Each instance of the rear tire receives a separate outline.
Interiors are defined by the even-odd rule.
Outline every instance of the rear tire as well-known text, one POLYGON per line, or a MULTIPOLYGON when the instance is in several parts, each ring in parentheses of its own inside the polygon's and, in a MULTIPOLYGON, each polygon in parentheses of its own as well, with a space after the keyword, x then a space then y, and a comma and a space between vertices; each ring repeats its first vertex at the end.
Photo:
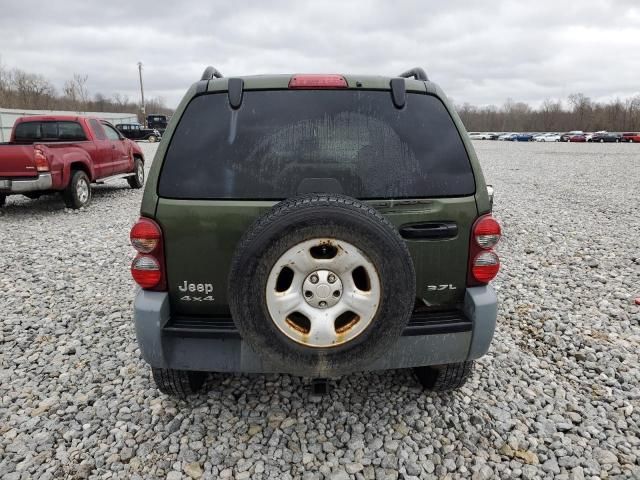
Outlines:
POLYGON ((165 394, 182 398, 192 395, 199 391, 202 387, 207 377, 207 372, 156 368, 152 368, 152 375, 158 389, 165 394))
POLYGON ((471 375, 473 371, 474 361, 468 361, 466 362, 420 367, 414 368, 415 375, 426 391, 427 390, 437 392, 447 391, 457 389, 463 386, 471 375))
POLYGON ((80 170, 76 170, 71 172, 71 179, 68 186, 62 193, 63 198, 65 203, 68 208, 77 209, 87 206, 91 200, 91 188, 90 181, 86 173, 80 170))
POLYGON ((127 177, 127 181, 130 187, 134 189, 139 189, 143 187, 145 178, 144 165, 142 161, 138 157, 134 161, 134 171, 135 175, 127 177))

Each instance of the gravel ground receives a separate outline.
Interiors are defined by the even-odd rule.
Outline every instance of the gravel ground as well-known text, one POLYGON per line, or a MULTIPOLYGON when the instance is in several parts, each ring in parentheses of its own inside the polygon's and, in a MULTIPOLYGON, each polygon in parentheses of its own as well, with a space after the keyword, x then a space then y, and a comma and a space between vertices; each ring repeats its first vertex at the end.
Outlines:
MULTIPOLYGON (((491 351, 480 362, 468 386, 450 395, 425 394, 408 371, 356 374, 341 379, 328 397, 313 397, 302 379, 289 376, 212 375, 208 392, 183 402, 158 394, 137 349, 132 324, 133 285, 127 272, 132 253, 127 232, 136 218, 142 192, 129 189, 124 181, 95 188, 93 203, 86 211, 70 212, 57 197, 29 200, 12 196, 0 217, 0 311, 2 315, 0 337, 0 479, 28 478, 279 478, 328 479, 499 478, 640 478, 640 307, 634 305, 634 297, 640 297, 639 145, 518 144, 498 142, 476 142, 488 181, 496 187, 496 216, 501 219, 505 234, 499 249, 504 265, 496 284, 501 302, 499 324, 491 351)), ((155 146, 143 144, 150 159, 155 146)))

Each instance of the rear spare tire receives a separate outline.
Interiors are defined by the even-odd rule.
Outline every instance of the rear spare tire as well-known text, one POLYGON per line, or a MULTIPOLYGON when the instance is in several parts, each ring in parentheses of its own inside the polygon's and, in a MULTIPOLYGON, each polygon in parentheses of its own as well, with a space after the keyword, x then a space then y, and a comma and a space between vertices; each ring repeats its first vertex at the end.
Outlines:
POLYGON ((414 306, 416 292, 414 268, 408 249, 395 228, 375 209, 350 197, 338 195, 310 194, 281 202, 254 223, 240 241, 233 257, 228 286, 229 303, 234 321, 242 337, 265 362, 284 372, 320 377, 333 376, 364 369, 375 359, 385 354, 402 333, 414 306))

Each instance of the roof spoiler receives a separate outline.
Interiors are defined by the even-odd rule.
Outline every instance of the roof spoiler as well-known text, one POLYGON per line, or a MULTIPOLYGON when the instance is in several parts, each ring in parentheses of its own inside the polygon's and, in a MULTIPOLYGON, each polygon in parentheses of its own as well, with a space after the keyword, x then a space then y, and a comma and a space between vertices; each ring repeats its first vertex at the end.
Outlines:
POLYGON ((416 67, 400 74, 399 73, 399 77, 406 78, 412 78, 412 77, 418 80, 428 81, 428 79, 427 75, 423 69, 419 67, 416 67))

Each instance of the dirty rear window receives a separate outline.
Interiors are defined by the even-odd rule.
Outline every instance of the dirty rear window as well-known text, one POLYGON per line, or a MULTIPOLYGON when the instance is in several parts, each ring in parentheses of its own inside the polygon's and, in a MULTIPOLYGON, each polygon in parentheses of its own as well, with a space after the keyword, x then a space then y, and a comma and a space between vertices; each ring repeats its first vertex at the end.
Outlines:
POLYGON ((408 94, 405 108, 395 109, 389 92, 371 91, 274 90, 270 91, 246 91, 240 109, 231 110, 226 93, 197 96, 190 102, 171 139, 160 177, 158 192, 161 197, 184 199, 254 199, 277 200, 308 192, 342 193, 362 199, 439 197, 471 195, 475 190, 474 178, 467 153, 452 119, 439 99, 425 94, 408 94))

